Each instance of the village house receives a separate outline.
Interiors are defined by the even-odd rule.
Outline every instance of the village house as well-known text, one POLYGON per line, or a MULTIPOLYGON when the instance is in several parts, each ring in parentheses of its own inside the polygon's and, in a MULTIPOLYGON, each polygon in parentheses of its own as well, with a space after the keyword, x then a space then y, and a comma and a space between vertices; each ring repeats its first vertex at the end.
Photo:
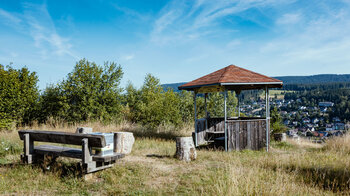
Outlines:
POLYGON ((332 102, 319 102, 319 107, 333 107, 334 105, 334 103, 332 102))

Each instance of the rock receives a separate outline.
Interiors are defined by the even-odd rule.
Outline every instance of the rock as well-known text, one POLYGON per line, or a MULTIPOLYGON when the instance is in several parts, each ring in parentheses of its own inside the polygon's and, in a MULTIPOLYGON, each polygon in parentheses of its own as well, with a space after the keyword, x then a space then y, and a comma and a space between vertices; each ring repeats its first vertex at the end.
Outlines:
POLYGON ((196 151, 192 137, 177 137, 176 140, 176 152, 175 157, 180 160, 182 160, 188 162, 196 159, 197 157, 197 155, 196 151))
POLYGON ((286 141, 286 133, 275 133, 274 136, 274 140, 277 141, 282 141, 282 142, 286 141))
POLYGON ((79 127, 76 129, 76 133, 87 134, 93 133, 92 132, 92 128, 90 127, 79 127))
POLYGON ((133 133, 129 132, 115 132, 114 135, 114 152, 125 154, 130 154, 132 150, 133 145, 135 141, 135 139, 133 135, 133 133))

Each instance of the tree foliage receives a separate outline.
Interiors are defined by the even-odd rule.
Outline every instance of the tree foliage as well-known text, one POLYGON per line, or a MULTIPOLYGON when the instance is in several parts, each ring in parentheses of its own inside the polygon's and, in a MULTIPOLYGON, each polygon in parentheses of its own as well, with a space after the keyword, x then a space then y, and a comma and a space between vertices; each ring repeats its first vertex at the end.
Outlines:
POLYGON ((181 104, 180 95, 176 93, 171 90, 165 92, 160 84, 159 79, 155 77, 150 74, 148 74, 145 78, 143 86, 138 90, 129 83, 126 89, 125 98, 127 102, 128 112, 128 116, 131 121, 135 122, 139 122, 149 127, 154 128, 160 125, 171 124, 176 126, 180 125, 183 119, 181 111, 181 104))
POLYGON ((82 59, 76 65, 73 71, 68 74, 67 78, 57 85, 50 86, 44 91, 40 101, 44 119, 50 116, 64 119, 71 122, 77 122, 91 120, 109 121, 120 120, 122 108, 122 95, 121 97, 122 88, 120 88, 120 83, 123 73, 120 66, 113 62, 112 63, 106 62, 104 66, 100 66, 93 62, 82 59))
POLYGON ((39 92, 37 85, 38 78, 35 72, 30 72, 27 68, 15 69, 10 66, 5 67, 0 64, 0 128, 9 128, 10 125, 14 123, 27 123, 35 119, 35 114, 39 92))
POLYGON ((278 133, 282 133, 286 131, 287 131, 287 126, 286 128, 282 122, 282 118, 278 111, 277 107, 273 107, 271 111, 271 118, 270 122, 271 128, 271 134, 278 133))

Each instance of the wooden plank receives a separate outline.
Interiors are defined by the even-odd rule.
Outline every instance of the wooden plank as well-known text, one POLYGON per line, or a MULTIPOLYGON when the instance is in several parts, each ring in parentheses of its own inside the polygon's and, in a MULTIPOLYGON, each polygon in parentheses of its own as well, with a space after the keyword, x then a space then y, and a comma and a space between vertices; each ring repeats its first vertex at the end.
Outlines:
POLYGON ((243 125, 243 131, 244 139, 243 143, 244 149, 248 149, 247 146, 247 141, 248 143, 247 139, 248 140, 247 130, 247 126, 248 122, 244 122, 243 125))
POLYGON ((258 151, 261 147, 261 135, 260 126, 260 122, 257 122, 257 131, 258 135, 257 142, 257 149, 258 151))
POLYGON ((206 131, 205 127, 206 119, 202 118, 203 119, 198 119, 196 122, 197 138, 197 145, 207 144, 206 143, 206 138, 205 140, 206 135, 206 131))
POLYGON ((37 146, 34 148, 34 152, 37 154, 51 154, 55 156, 60 156, 74 158, 81 159, 82 157, 82 150, 80 149, 65 147, 61 146, 43 145, 39 145, 41 146, 37 146))
POLYGON ((235 137, 236 137, 235 139, 236 143, 235 148, 236 150, 240 150, 240 141, 239 126, 239 122, 237 122, 233 123, 235 124, 234 128, 235 126, 235 137))
POLYGON ((38 141, 56 143, 66 144, 77 145, 81 145, 81 143, 82 139, 87 138, 88 140, 89 146, 94 147, 105 147, 106 145, 105 139, 103 135, 83 134, 74 133, 62 132, 48 131, 26 130, 21 130, 18 132, 21 140, 24 140, 24 134, 28 133, 29 134, 32 141, 38 141))
POLYGON ((259 149, 263 148, 265 146, 264 143, 264 135, 263 131, 264 133, 263 126, 262 127, 263 123, 262 121, 259 121, 259 137, 260 135, 259 142, 259 149))
POLYGON ((251 131, 251 136, 252 134, 251 140, 252 150, 255 150, 255 146, 254 142, 256 137, 254 126, 255 126, 255 122, 252 122, 251 127, 252 128, 251 131))
POLYGON ((254 150, 258 150, 258 140, 259 138, 257 124, 258 126, 258 122, 254 122, 254 150))
POLYGON ((94 156, 92 157, 93 161, 102 162, 109 162, 114 161, 121 158, 125 157, 125 154, 117 153, 112 154, 114 155, 100 156, 94 156))
POLYGON ((252 149, 251 140, 252 139, 251 136, 251 126, 252 122, 247 122, 247 149, 252 149))
POLYGON ((234 124, 235 123, 232 122, 228 123, 228 150, 231 151, 235 149, 235 137, 234 124))
POLYGON ((243 130, 242 132, 243 124, 242 122, 237 122, 239 125, 239 139, 240 137, 239 142, 239 149, 242 150, 244 149, 243 144, 243 143, 244 137, 243 139, 244 135, 242 134, 243 130))

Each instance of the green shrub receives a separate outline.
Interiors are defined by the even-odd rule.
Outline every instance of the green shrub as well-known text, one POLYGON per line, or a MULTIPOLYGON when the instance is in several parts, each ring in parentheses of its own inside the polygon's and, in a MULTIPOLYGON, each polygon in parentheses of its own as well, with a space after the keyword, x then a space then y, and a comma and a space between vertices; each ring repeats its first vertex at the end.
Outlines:
POLYGON ((38 79, 35 72, 31 72, 26 68, 14 69, 10 66, 5 67, 1 65, 0 66, 0 128, 7 129, 11 127, 15 123, 29 123, 36 118, 36 113, 37 103, 39 92, 37 85, 38 79))
POLYGON ((122 104, 122 95, 121 97, 122 88, 120 88, 120 81, 123 75, 122 68, 112 61, 112 63, 106 62, 104 66, 100 66, 93 62, 82 59, 76 65, 73 71, 68 74, 67 78, 57 85, 52 85, 46 88, 40 99, 41 117, 41 121, 45 120, 49 117, 58 117, 70 122, 78 122, 90 120, 96 120, 106 122, 117 121, 121 119, 122 104))
POLYGON ((276 106, 271 111, 271 119, 270 123, 271 129, 271 135, 275 134, 276 133, 283 133, 287 131, 287 127, 282 123, 282 118, 279 113, 276 106))

